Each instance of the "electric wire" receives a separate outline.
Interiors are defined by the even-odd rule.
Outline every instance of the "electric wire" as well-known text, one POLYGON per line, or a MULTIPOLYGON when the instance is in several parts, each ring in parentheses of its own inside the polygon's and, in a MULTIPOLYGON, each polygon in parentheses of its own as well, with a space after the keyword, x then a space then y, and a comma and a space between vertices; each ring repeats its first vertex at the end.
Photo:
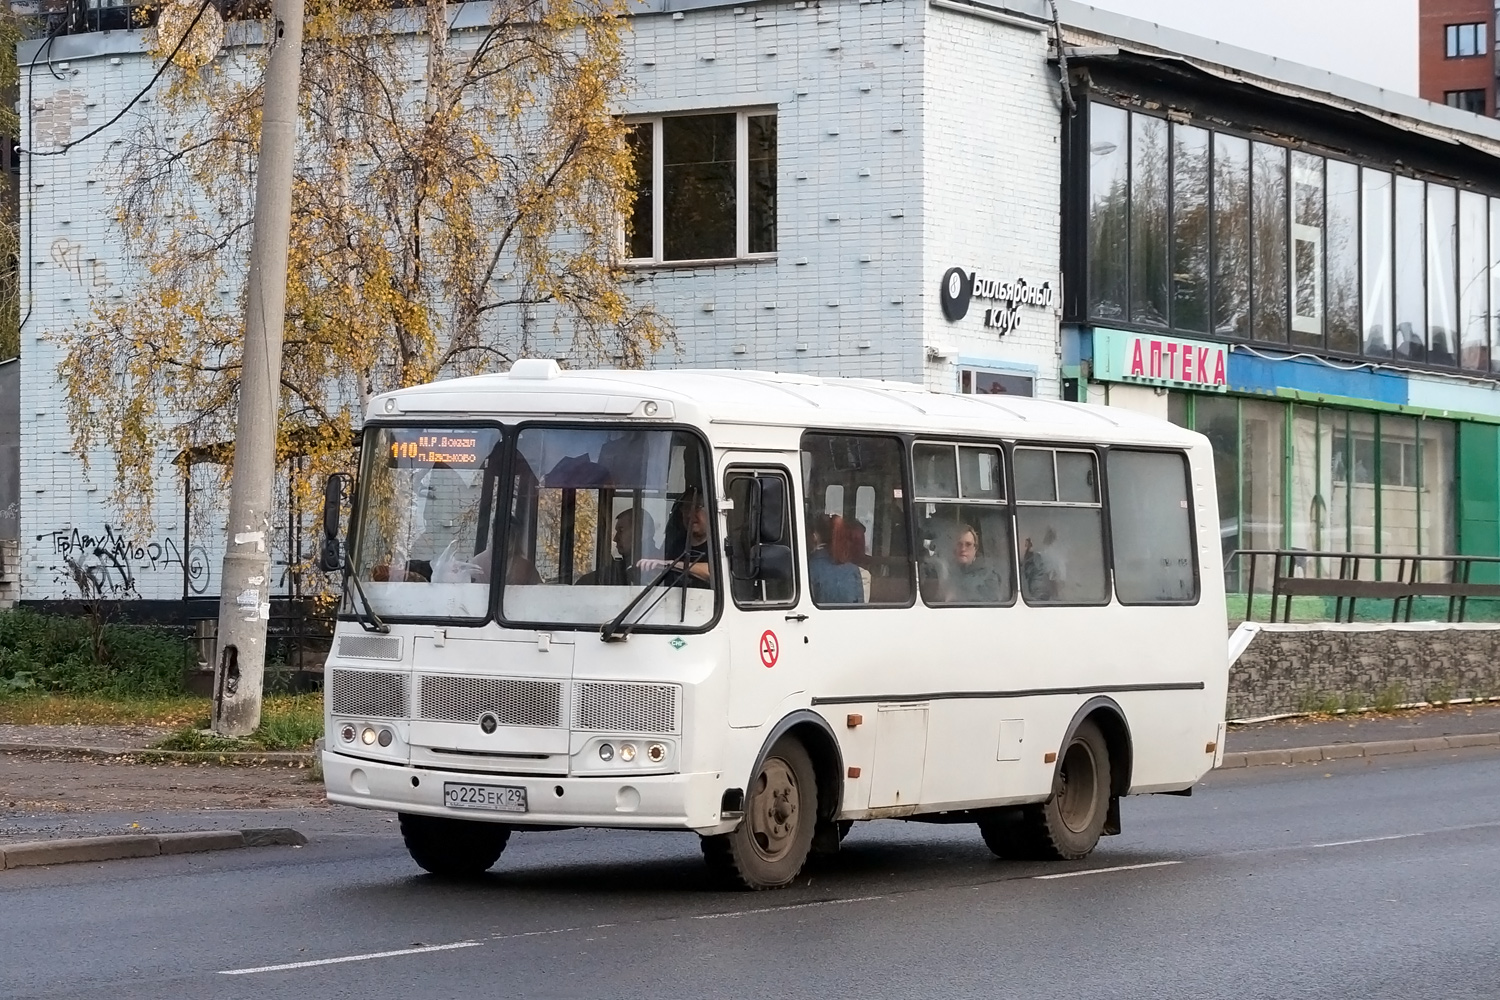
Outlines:
MULTIPOLYGON (((214 0, 203 0, 196 14, 170 53, 158 68, 149 82, 110 120, 80 137, 51 150, 41 151, 30 149, 20 150, 30 156, 53 156, 60 155, 104 131, 115 124, 152 90, 183 47, 205 13, 214 0)), ((35 60, 30 65, 34 68, 35 60)))

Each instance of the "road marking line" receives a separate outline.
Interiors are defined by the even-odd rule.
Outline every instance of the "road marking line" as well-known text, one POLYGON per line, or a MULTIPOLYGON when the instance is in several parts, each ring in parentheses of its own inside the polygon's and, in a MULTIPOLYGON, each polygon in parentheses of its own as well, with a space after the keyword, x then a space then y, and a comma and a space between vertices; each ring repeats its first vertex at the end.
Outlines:
POLYGON ((1329 842, 1312 844, 1311 848, 1323 848, 1354 845, 1406 839, 1425 836, 1426 832, 1411 833, 1329 842))
POLYGON ((738 917, 757 914, 789 911, 823 906, 848 904, 883 899, 881 895, 825 900, 779 906, 715 913, 695 915, 692 919, 703 920, 738 917))
POLYGON ((1034 876, 1032 877, 1037 880, 1044 880, 1068 878, 1087 875, 1162 867, 1181 864, 1181 861, 1170 860, 1102 868, 1034 876))
POLYGON ((220 970, 219 974, 228 975, 243 975, 290 970, 355 962, 399 956, 452 950, 482 946, 483 942, 477 941, 464 941, 442 945, 425 946, 325 959, 314 960, 232 970, 220 970))

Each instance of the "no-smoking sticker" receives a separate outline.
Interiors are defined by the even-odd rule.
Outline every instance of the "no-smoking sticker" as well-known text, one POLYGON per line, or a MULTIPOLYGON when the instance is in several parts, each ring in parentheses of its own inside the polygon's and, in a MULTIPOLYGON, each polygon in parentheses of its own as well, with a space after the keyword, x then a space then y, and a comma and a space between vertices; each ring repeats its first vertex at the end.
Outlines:
POLYGON ((760 657, 763 664, 768 669, 774 667, 779 655, 779 642, 774 632, 767 629, 760 638, 760 657))

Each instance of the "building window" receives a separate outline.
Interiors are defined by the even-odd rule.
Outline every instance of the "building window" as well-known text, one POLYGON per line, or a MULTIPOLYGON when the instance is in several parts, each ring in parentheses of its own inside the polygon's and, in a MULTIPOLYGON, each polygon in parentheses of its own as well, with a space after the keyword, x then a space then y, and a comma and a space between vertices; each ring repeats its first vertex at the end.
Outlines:
POLYGON ((1033 377, 971 368, 961 368, 959 374, 960 392, 964 394, 1001 394, 1030 397, 1034 396, 1035 379, 1033 377))
POLYGON ((1445 103, 1450 107, 1483 115, 1486 109, 1486 92, 1482 89, 1471 90, 1445 91, 1445 103))
POLYGON ((1487 26, 1484 22, 1463 24, 1447 25, 1445 31, 1445 55, 1449 58, 1460 58, 1484 55, 1487 48, 1487 26))
POLYGON ((777 246, 777 123, 774 111, 741 111, 706 114, 671 115, 631 122, 629 142, 635 169, 636 200, 626 225, 625 246, 630 260, 667 262, 734 259, 775 253, 777 246))

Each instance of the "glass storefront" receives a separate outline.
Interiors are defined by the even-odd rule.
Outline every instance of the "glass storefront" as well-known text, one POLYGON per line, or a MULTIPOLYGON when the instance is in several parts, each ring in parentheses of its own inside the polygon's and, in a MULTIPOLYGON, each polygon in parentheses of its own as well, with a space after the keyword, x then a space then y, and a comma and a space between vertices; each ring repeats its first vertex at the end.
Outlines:
MULTIPOLYGON (((1457 551, 1454 504, 1456 425, 1453 421, 1250 398, 1173 391, 1168 398, 1169 419, 1207 435, 1215 453, 1221 537, 1232 591, 1240 588, 1239 568, 1227 557, 1237 549, 1269 549, 1396 554, 1448 554, 1457 551)), ((1337 572, 1333 564, 1310 559, 1302 571, 1310 575, 1337 572)))

